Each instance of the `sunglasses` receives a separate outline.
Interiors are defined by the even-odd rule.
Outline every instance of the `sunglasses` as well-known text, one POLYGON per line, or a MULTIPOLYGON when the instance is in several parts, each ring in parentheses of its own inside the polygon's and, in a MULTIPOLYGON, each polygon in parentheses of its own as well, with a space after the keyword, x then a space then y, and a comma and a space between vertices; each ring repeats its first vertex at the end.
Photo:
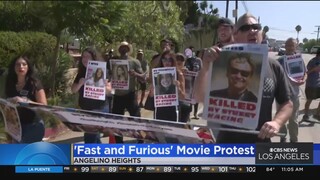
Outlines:
POLYGON ((173 62, 173 59, 171 58, 162 58, 161 60, 163 63, 168 62, 173 62))
POLYGON ((252 74, 250 73, 252 72, 248 71, 241 70, 231 67, 229 72, 232 74, 236 74, 240 73, 242 77, 248 77, 252 74))
POLYGON ((252 27, 253 30, 259 30, 259 32, 262 28, 261 24, 244 24, 246 25, 242 25, 238 30, 242 31, 243 32, 249 31, 252 27))

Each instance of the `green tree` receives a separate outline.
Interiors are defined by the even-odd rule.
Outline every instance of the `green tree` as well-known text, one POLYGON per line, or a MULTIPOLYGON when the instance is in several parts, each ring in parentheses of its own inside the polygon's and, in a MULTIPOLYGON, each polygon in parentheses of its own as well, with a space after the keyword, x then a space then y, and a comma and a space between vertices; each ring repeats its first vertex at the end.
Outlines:
POLYGON ((205 0, 201 2, 200 3, 200 9, 202 12, 202 14, 206 14, 209 12, 206 11, 208 7, 208 2, 205 0))
POLYGON ((199 10, 198 3, 194 2, 193 3, 189 8, 188 13, 188 15, 185 21, 184 22, 185 26, 187 24, 193 24, 194 26, 198 26, 198 22, 199 18, 201 15, 200 8, 199 10))
POLYGON ((311 48, 316 45, 320 45, 320 42, 317 42, 316 39, 309 39, 311 40, 307 40, 309 41, 305 43, 304 42, 303 49, 307 49, 309 53, 311 49, 311 48))
POLYGON ((38 17, 31 13, 27 11, 27 1, 0 1, 0 23, 1 21, 0 31, 12 31, 16 32, 27 31, 44 31, 43 24, 39 19, 38 17))
MULTIPOLYGON (((200 48, 204 47, 203 46, 203 34, 211 32, 215 32, 217 28, 218 17, 217 16, 218 12, 219 12, 217 8, 215 8, 210 4, 209 8, 208 5, 207 1, 201 1, 200 4, 199 10, 201 13, 199 19, 200 19, 199 22, 202 23, 198 25, 199 29, 191 31, 191 33, 192 33, 199 38, 200 44, 200 48)), ((214 36, 213 43, 217 42, 216 41, 216 36, 214 36)))
POLYGON ((305 37, 303 40, 303 43, 307 43, 308 41, 307 37, 306 39, 305 37))
POLYGON ((27 1, 26 12, 32 14, 40 20, 45 31, 50 34, 54 35, 57 39, 57 43, 55 47, 53 58, 52 65, 51 64, 53 74, 52 79, 52 88, 51 95, 54 96, 56 80, 55 78, 55 74, 59 52, 59 48, 61 40, 61 34, 67 27, 69 32, 78 36, 85 36, 87 32, 94 31, 98 31, 102 28, 110 29, 110 17, 116 18, 111 20, 116 20, 121 18, 122 7, 119 2, 113 1, 37 1, 27 1))
POLYGON ((67 29, 70 34, 81 37, 92 40, 98 39, 106 31, 110 31, 117 22, 121 20, 123 10, 126 4, 115 1, 17 1, 19 2, 11 1, 0 2, 0 11, 1 9, 0 18, 1 22, 7 22, 0 29, 1 30, 23 31, 28 30, 39 31, 43 31, 53 35, 57 38, 54 54, 52 58, 51 70, 53 75, 51 80, 52 84, 52 88, 49 95, 54 95, 56 82, 55 75, 59 53, 59 48, 61 41, 61 35, 63 31, 67 29))
POLYGON ((154 49, 158 48, 160 39, 167 38, 173 38, 180 43, 183 41, 184 33, 183 23, 180 19, 180 10, 178 6, 172 1, 168 1, 164 4, 160 1, 137 1, 133 3, 126 3, 127 10, 123 14, 123 18, 119 25, 117 30, 112 32, 108 36, 112 39, 118 40, 120 41, 125 40, 131 43, 137 44, 140 48, 144 49, 148 47, 154 49))
POLYGON ((193 16, 197 16, 198 4, 197 5, 196 1, 192 0, 193 1, 175 1, 176 5, 180 8, 180 21, 184 22, 185 25, 187 20, 187 19, 191 17, 192 16, 196 20, 191 23, 193 24, 194 22, 197 23, 197 17, 195 17, 193 16), (191 13, 191 16, 190 15, 191 13))
POLYGON ((76 37, 70 34, 68 30, 69 29, 64 29, 61 33, 60 44, 62 44, 64 49, 65 49, 66 53, 68 53, 69 48, 69 44, 71 44, 76 38, 76 37))

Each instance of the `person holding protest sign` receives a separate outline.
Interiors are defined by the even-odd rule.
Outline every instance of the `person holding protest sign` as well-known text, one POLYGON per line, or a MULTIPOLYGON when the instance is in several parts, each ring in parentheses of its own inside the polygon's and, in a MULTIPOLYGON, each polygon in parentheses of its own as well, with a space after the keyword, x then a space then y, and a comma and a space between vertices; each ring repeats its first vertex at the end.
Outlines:
MULTIPOLYGON (((81 62, 78 63, 78 73, 71 87, 71 91, 74 93, 79 93, 78 100, 78 105, 81 109, 93 111, 98 111, 106 113, 109 113, 109 104, 107 96, 105 100, 100 100, 85 98, 84 95, 84 84, 86 81, 85 77, 86 75, 87 68, 88 62, 89 60, 93 60, 97 61, 101 59, 98 58, 97 52, 92 48, 86 48, 82 53, 81 58, 81 62)), ((99 132, 95 133, 84 132, 84 143, 101 143, 101 136, 99 132)), ((104 81, 106 92, 106 96, 111 95, 111 83, 109 82, 107 77, 104 81)))
POLYGON ((152 84, 152 69, 156 67, 160 62, 160 58, 162 53, 166 51, 171 51, 173 48, 173 44, 171 40, 167 39, 162 39, 160 42, 160 49, 161 49, 160 53, 157 54, 153 56, 150 62, 150 66, 149 77, 147 79, 148 82, 152 84))
MULTIPOLYGON (((112 113, 122 115, 124 115, 126 110, 129 112, 130 116, 139 117, 141 117, 141 113, 139 105, 137 99, 137 94, 138 96, 136 89, 138 81, 139 80, 145 80, 144 75, 142 70, 140 61, 131 57, 130 54, 132 51, 132 46, 128 42, 124 41, 122 42, 121 42, 118 48, 118 53, 119 51, 120 55, 119 59, 123 60, 127 60, 129 65, 128 69, 129 79, 128 78, 129 84, 129 88, 128 90, 124 90, 116 89, 113 98, 113 102, 112 113)), ((119 136, 115 136, 115 142, 118 143, 123 143, 123 137, 119 136)), ((138 139, 138 143, 143 143, 143 141, 138 139)))
MULTIPOLYGON (((44 89, 40 80, 35 77, 34 70, 33 66, 30 61, 26 55, 19 55, 12 60, 8 68, 8 74, 6 79, 5 94, 9 101, 13 103, 18 103, 22 102, 42 104, 47 106, 47 102, 46 95, 44 89)), ((27 107, 18 106, 17 109, 21 124, 22 130, 22 137, 20 143, 31 143, 35 142, 42 141, 45 131, 44 121, 40 117, 35 111, 30 109, 27 107)))
POLYGON ((145 96, 147 85, 147 80, 146 82, 147 77, 149 74, 149 67, 148 63, 144 58, 144 53, 142 49, 139 49, 137 53, 136 58, 140 61, 141 65, 145 78, 144 80, 139 80, 139 87, 140 85, 139 89, 141 90, 141 97, 139 101, 139 105, 141 108, 145 106, 143 104, 145 97, 145 96))
MULTIPOLYGON (((298 116, 300 104, 299 98, 300 96, 300 90, 299 86, 303 85, 305 83, 306 77, 306 73, 305 72, 303 76, 302 79, 296 80, 292 79, 294 78, 289 78, 290 74, 287 70, 285 62, 284 63, 285 56, 281 56, 278 60, 284 69, 286 73, 288 78, 288 82, 290 83, 291 87, 291 94, 292 92, 291 100, 293 103, 293 111, 291 117, 290 117, 288 122, 288 126, 283 126, 280 130, 280 132, 287 134, 287 130, 288 132, 289 130, 290 142, 298 142, 298 128, 299 130, 298 116)), ((295 38, 288 38, 285 43, 285 55, 287 56, 296 54, 297 42, 295 38)), ((302 66, 303 71, 306 72, 306 68, 303 59, 301 60, 303 68, 302 66)), ((280 141, 281 142, 286 142, 286 138, 281 136, 280 141)))
MULTIPOLYGON (((194 78, 193 78, 189 76, 186 77, 185 74, 188 70, 186 66, 185 68, 186 57, 181 53, 176 53, 176 57, 177 69, 181 71, 184 75, 185 81, 185 98, 190 97, 192 96, 193 90, 193 86, 194 78)), ((179 122, 186 122, 190 121, 190 112, 192 111, 192 107, 190 103, 180 100, 179 103, 179 107, 180 113, 179 118, 179 122)))
MULTIPOLYGON (((178 111, 177 106, 168 106, 164 107, 156 107, 155 112, 155 119, 158 119, 172 121, 177 122, 179 113, 176 113, 180 111, 178 111)), ((166 67, 176 67, 176 54, 170 51, 171 50, 167 50, 162 53, 162 54, 160 58, 160 62, 159 63, 155 68, 166 67)), ((178 90, 178 99, 181 100, 185 98, 185 80, 182 72, 178 69, 177 70, 177 80, 174 80, 173 83, 177 88, 178 90)), ((162 79, 159 84, 164 85, 168 87, 170 87, 170 85, 167 79, 162 79)), ((150 86, 151 89, 149 93, 153 93, 153 89, 156 87, 150 86)), ((171 93, 175 93, 175 91, 171 90, 171 93)), ((151 94, 148 96, 152 96, 155 94, 151 94)), ((172 80, 169 81, 172 82, 172 80)))
POLYGON ((255 70, 255 67, 250 56, 250 54, 246 53, 235 53, 237 54, 232 54, 228 59, 226 77, 227 75, 228 81, 228 87, 223 89, 211 91, 209 96, 214 96, 224 98, 234 99, 239 100, 253 102, 257 102, 257 98, 255 94, 249 90, 248 89, 249 83, 251 80, 255 70))
MULTIPOLYGON (((217 32, 218 42, 213 46, 217 46, 220 48, 221 48, 227 45, 234 43, 233 33, 234 29, 234 24, 231 19, 222 17, 220 19, 219 17, 218 24, 217 32)), ((219 128, 221 125, 217 123, 216 123, 213 125, 217 128, 219 128)), ((202 115, 203 108, 201 108, 199 113, 198 113, 201 117, 202 115)), ((219 132, 219 130, 215 130, 217 131, 213 131, 216 137, 219 132)), ((201 58, 200 53, 199 51, 199 56, 197 55, 200 59, 201 58)), ((196 114, 193 115, 197 118, 196 114)))
MULTIPOLYGON (((199 56, 200 50, 196 51, 196 55, 186 59, 185 68, 186 66, 187 70, 195 72, 199 72, 202 67, 202 61, 199 56)), ((191 104, 190 107, 191 108, 190 111, 192 111, 192 105, 194 110, 193 112, 194 116, 192 119, 199 119, 198 114, 198 103, 194 103, 196 104, 191 104)), ((193 82, 189 82, 192 84, 192 89, 193 91, 193 87, 194 83, 193 82)))
MULTIPOLYGON (((230 131, 220 131, 217 138, 217 143, 246 143, 267 142, 271 142, 271 137, 276 136, 280 129, 287 121, 291 115, 293 107, 290 97, 291 93, 290 92, 286 75, 279 62, 269 58, 266 68, 266 73, 265 73, 261 105, 264 108, 260 112, 258 125, 256 129, 258 133, 257 134, 245 131, 247 129, 239 129, 238 127, 234 127, 223 125, 222 127, 230 128, 230 131), (276 114, 272 118, 272 109, 274 98, 280 106, 276 114), (236 130, 243 130, 240 132, 236 130)), ((234 39, 236 43, 240 43, 261 44, 262 40, 262 28, 256 17, 249 13, 244 13, 238 20, 235 26, 234 33, 234 39)), ((201 52, 201 56, 203 61, 203 67, 200 71, 196 81, 196 98, 199 102, 203 102, 205 97, 204 96, 207 86, 209 78, 209 67, 211 66, 212 62, 219 59, 221 50, 217 45, 212 47, 208 48, 201 52)))

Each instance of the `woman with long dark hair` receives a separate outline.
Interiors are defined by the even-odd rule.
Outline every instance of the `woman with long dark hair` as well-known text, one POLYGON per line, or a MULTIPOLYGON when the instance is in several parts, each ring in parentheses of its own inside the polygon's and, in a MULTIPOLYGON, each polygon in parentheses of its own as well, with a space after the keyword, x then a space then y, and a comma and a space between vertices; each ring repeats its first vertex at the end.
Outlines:
MULTIPOLYGON (((99 59, 95 50, 91 48, 87 48, 82 52, 81 59, 81 60, 78 64, 78 73, 72 85, 71 89, 73 93, 79 92, 78 101, 78 105, 81 109, 93 111, 98 111, 108 113, 109 111, 109 104, 108 99, 106 96, 105 100, 98 100, 86 98, 84 96, 84 84, 86 81, 85 77, 86 73, 87 65, 89 60, 94 60, 98 61, 99 59)), ((85 131, 84 136, 84 142, 87 143, 101 143, 101 140, 100 133, 86 133, 85 131)), ((106 78, 105 82, 106 94, 106 95, 111 93, 111 85, 106 78)))
MULTIPOLYGON (((33 66, 26 55, 19 55, 12 60, 8 68, 8 74, 6 79, 5 94, 9 101, 16 103, 22 102, 35 103, 40 104, 47 105, 47 101, 45 92, 42 85, 41 81, 35 77, 33 66)), ((35 111, 30 109, 26 107, 18 106, 17 109, 19 116, 21 124, 22 130, 22 137, 20 143, 31 143, 35 142, 42 141, 45 132, 45 128, 43 120, 41 119, 35 111)))
MULTIPOLYGON (((156 119, 171 121, 178 122, 179 118, 179 108, 176 106, 168 106, 166 107, 159 107, 155 108, 155 112, 154 114, 156 119)), ((164 51, 161 56, 160 59, 159 64, 154 68, 167 67, 176 67, 176 54, 170 51, 164 51)), ((180 100, 185 98, 185 80, 182 71, 179 69, 177 69, 177 79, 175 80, 176 79, 170 80, 174 82, 172 82, 176 87, 178 91, 178 99, 180 100)), ((152 86, 151 85, 150 95, 153 96, 154 91, 154 87, 152 86)), ((158 82, 163 85, 162 86, 165 84, 170 84, 164 81, 162 82, 158 82)), ((172 90, 172 88, 170 88, 172 93, 176 90, 172 90)))

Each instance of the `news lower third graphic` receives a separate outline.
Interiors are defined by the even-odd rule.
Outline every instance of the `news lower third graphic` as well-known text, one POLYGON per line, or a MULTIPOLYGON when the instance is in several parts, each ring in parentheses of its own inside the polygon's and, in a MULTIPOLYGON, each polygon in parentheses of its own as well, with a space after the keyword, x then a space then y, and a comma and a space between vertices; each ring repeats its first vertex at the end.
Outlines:
POLYGON ((235 163, 244 165, 245 164, 255 164, 255 144, 175 144, 99 144, 73 144, 73 160, 72 164, 77 165, 115 165, 120 164, 143 165, 151 165, 149 164, 158 165, 183 165, 188 164, 196 165, 221 164, 225 165, 235 163))
POLYGON ((71 144, 54 144, 46 142, 35 142, 37 143, 25 144, 0 144, 0 154, 2 154, 0 161, 0 165, 70 165, 71 161, 71 144))
POLYGON ((313 145, 313 149, 314 155, 313 153, 314 157, 313 164, 318 165, 320 165, 320 144, 315 144, 313 145))
POLYGON ((0 166, 7 167, 15 166, 15 173, 118 173, 128 173, 132 172, 141 173, 155 173, 159 172, 174 173, 183 172, 220 173, 225 172, 242 173, 267 172, 271 173, 284 172, 317 172, 320 164, 320 144, 304 143, 269 143, 247 144, 54 144, 46 142, 38 142, 30 144, 0 144, 0 152, 2 155, 0 159, 0 166))
POLYGON ((312 143, 260 143, 256 145, 256 164, 308 164, 312 165, 314 158, 313 160, 314 147, 312 143))

